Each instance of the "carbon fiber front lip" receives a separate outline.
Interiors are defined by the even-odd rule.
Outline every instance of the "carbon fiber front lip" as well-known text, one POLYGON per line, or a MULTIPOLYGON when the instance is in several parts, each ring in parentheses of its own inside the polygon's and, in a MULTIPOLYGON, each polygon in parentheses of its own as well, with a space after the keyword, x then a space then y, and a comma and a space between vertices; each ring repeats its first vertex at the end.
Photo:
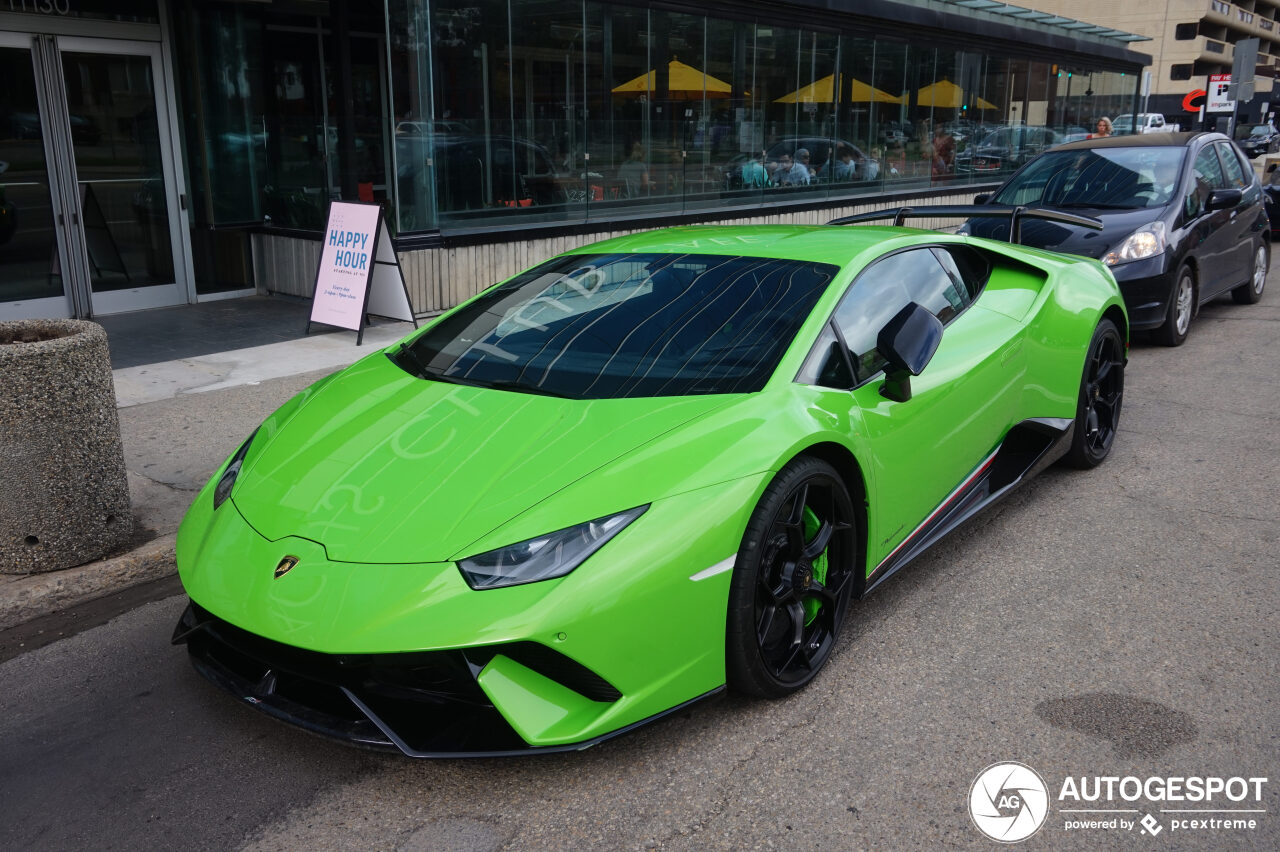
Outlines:
MULTIPOLYGON (((316 680, 294 671, 276 670, 274 662, 250 656, 218 634, 219 621, 210 618, 191 602, 174 630, 173 642, 187 644, 194 668, 205 678, 243 703, 270 716, 309 731, 359 747, 396 752, 415 758, 451 758, 496 757, 579 751, 618 736, 722 692, 723 686, 648 718, 595 738, 565 745, 536 747, 524 744, 493 706, 471 697, 465 683, 454 694, 426 694, 410 711, 362 688, 357 677, 344 682, 316 680), (302 684, 303 693, 326 693, 325 707, 297 701, 280 692, 283 679, 302 684), (227 660, 238 658, 249 660, 264 671, 256 680, 239 672, 227 660), (425 737, 414 727, 431 728, 425 737)), ((474 681, 469 686, 482 696, 474 681)), ((237 630, 227 625, 222 629, 227 632, 237 630)))

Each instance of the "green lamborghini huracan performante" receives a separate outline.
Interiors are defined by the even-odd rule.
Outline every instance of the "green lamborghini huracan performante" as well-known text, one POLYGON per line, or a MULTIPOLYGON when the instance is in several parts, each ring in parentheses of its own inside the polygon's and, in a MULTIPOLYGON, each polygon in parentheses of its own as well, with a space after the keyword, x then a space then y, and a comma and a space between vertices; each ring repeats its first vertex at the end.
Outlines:
POLYGON ((727 688, 753 696, 784 697, 811 682, 831 657, 854 598, 861 598, 939 539, 1039 469, 1059 459, 1087 469, 1107 457, 1119 422, 1129 330, 1123 301, 1111 274, 1098 261, 904 227, 683 227, 621 237, 568 252, 487 290, 403 340, 306 389, 265 420, 197 495, 177 535, 177 563, 191 603, 174 632, 201 673, 239 699, 283 720, 358 744, 432 757, 582 749, 727 688))

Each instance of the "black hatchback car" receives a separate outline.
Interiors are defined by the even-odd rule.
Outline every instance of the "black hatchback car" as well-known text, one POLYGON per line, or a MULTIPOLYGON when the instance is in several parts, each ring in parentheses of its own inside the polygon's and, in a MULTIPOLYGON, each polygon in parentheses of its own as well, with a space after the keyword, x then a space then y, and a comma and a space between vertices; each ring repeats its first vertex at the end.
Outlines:
MULTIPOLYGON (((1134 135, 1081 141, 1059 146, 1030 161, 992 195, 976 197, 976 204, 1062 208, 1100 219, 1102 231, 1040 220, 1028 221, 1022 225, 1022 244, 1099 259, 1111 269, 1123 293, 1133 330, 1152 329, 1158 341, 1175 346, 1183 342, 1199 305, 1229 291, 1237 303, 1257 303, 1264 288, 1269 261, 1268 223, 1260 184, 1242 151, 1220 133, 1170 133, 1134 135)), ((974 218, 961 229, 976 236, 1008 239, 1008 220, 974 218)))

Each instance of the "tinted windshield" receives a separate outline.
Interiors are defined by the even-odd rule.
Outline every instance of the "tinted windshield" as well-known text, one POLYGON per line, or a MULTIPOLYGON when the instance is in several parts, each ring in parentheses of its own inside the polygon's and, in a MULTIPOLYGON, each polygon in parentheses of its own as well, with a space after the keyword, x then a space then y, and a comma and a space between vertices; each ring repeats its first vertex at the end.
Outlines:
POLYGON ((393 359, 405 370, 428 379, 584 399, 752 392, 761 389, 839 267, 802 261, 685 254, 602 254, 559 257, 490 290, 433 326, 393 359))
POLYGON ((1169 203, 1176 192, 1185 149, 1173 147, 1142 147, 1138 148, 1107 148, 1049 152, 1040 156, 996 194, 993 203, 1011 205, 1035 205, 1065 208, 1131 209, 1161 207, 1169 203))

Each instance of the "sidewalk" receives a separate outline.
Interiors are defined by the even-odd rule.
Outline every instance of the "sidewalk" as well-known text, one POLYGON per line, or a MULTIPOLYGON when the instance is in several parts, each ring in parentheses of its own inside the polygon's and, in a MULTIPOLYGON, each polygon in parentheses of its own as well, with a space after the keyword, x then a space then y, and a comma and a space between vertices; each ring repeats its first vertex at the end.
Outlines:
POLYGON ((278 298, 257 297, 104 318, 100 323, 107 329, 136 531, 134 544, 125 551, 86 565, 42 574, 0 576, 0 631, 137 585, 175 574, 173 547, 176 530, 193 496, 250 431, 285 400, 314 381, 392 343, 412 331, 412 324, 380 320, 365 330, 363 346, 356 346, 356 333, 329 329, 304 336, 309 302, 278 298))

